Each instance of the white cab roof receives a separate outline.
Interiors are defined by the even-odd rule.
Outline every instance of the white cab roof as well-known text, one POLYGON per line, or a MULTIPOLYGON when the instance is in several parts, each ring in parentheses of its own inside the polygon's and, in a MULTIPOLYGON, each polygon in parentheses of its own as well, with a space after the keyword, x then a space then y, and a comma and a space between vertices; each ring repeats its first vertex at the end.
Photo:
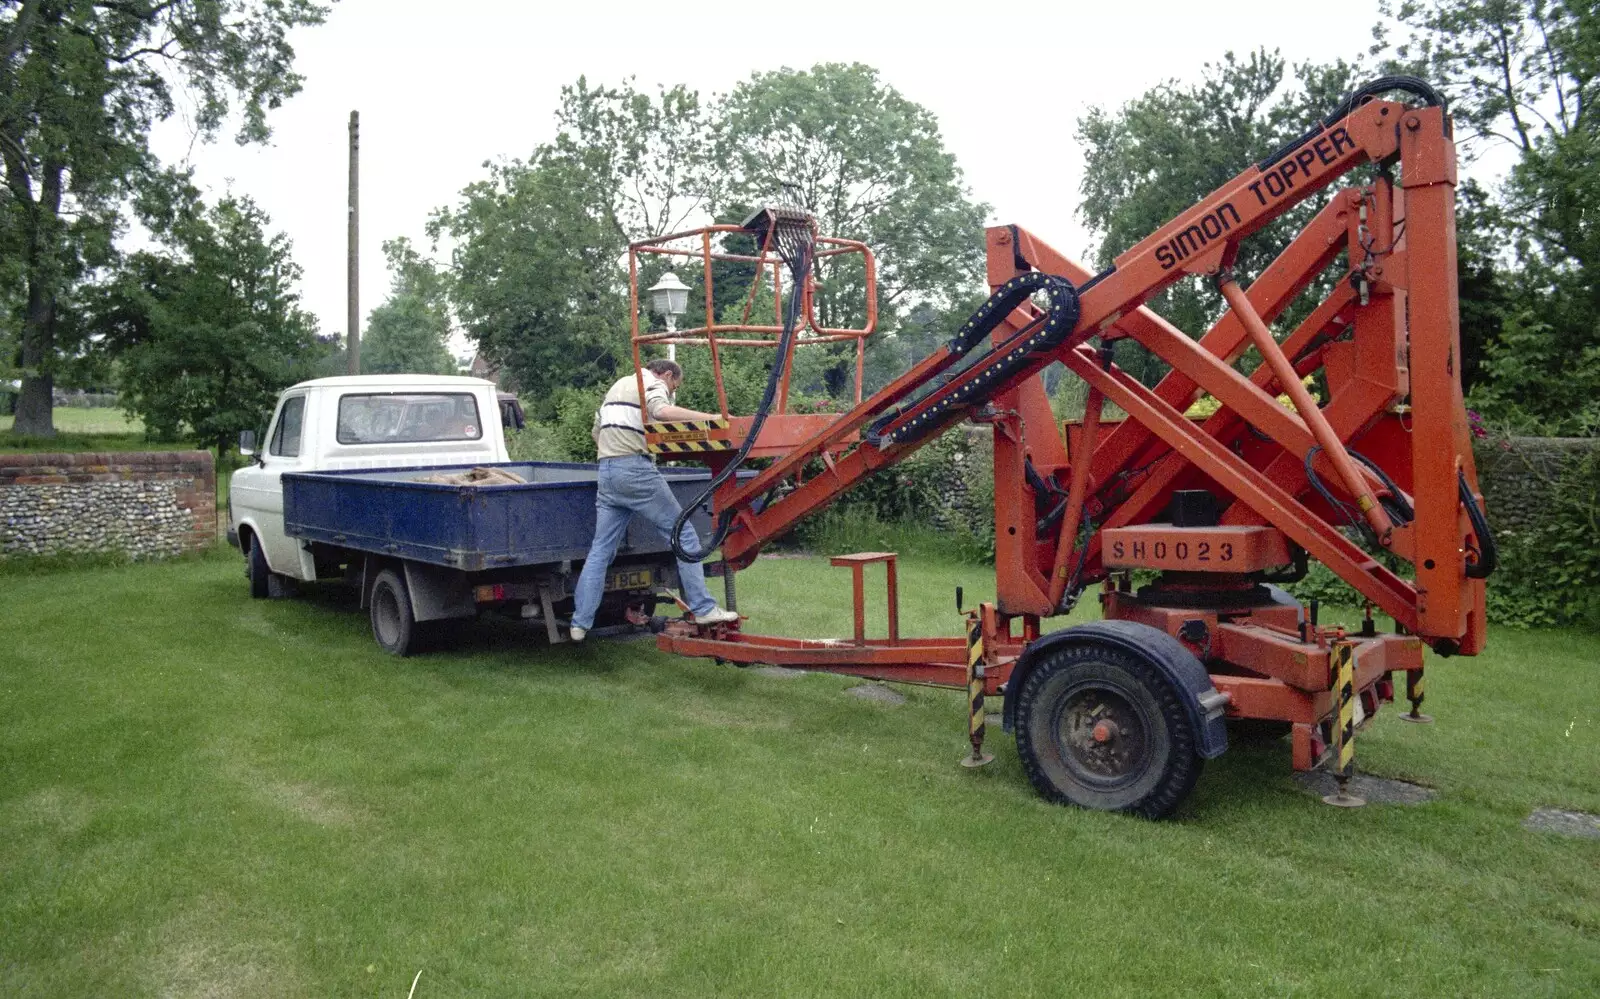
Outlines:
POLYGON ((495 388, 493 383, 485 379, 463 376, 405 374, 375 374, 368 375, 327 377, 300 382, 291 387, 295 389, 321 387, 346 388, 391 388, 446 387, 461 389, 495 388))

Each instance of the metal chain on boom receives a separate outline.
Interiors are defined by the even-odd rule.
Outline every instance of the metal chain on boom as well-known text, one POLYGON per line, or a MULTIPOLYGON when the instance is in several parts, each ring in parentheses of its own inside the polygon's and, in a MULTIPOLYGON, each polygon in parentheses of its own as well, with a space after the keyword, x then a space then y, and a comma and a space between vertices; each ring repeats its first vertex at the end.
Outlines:
POLYGON ((1042 352, 1053 350, 1071 335, 1080 314, 1077 288, 1064 278, 1036 271, 1016 276, 1001 286, 967 321, 947 347, 955 357, 965 356, 989 335, 1025 301, 1041 291, 1049 301, 1044 315, 1004 344, 999 345, 960 374, 979 373, 942 397, 943 385, 928 397, 936 401, 897 427, 893 425, 927 402, 927 398, 889 411, 868 429, 866 441, 880 448, 913 442, 941 428, 954 410, 983 403, 1006 382, 1007 378, 1042 352))

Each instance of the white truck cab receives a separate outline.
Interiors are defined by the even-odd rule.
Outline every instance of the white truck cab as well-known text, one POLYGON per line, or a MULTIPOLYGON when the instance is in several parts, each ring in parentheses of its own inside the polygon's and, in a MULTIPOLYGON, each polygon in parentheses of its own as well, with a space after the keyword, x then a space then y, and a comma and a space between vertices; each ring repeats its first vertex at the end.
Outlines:
MULTIPOLYGON (((493 382, 471 377, 423 375, 366 375, 315 379, 291 386, 280 395, 265 438, 253 447, 240 449, 255 461, 233 473, 230 482, 230 538, 245 555, 252 586, 265 591, 273 574, 311 582, 317 577, 313 559, 284 530, 281 476, 287 472, 501 463, 509 461, 501 421, 501 403, 493 382)), ((252 444, 250 433, 240 443, 252 444)))

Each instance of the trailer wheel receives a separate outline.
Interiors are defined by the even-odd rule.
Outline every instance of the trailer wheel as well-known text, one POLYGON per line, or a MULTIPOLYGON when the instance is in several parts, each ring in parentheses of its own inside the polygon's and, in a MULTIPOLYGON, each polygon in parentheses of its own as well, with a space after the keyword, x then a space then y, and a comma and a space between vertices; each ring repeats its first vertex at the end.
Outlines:
POLYGON ((378 646, 392 655, 405 656, 414 651, 417 628, 413 615, 408 591, 402 577, 391 568, 378 573, 372 587, 369 603, 373 634, 378 646))
POLYGON ((255 599, 265 599, 269 597, 270 570, 266 561, 259 537, 251 532, 248 544, 246 574, 249 584, 250 596, 255 599))
POLYGON ((1152 819, 1168 816, 1192 791, 1204 763, 1196 751, 1196 736, 1179 694, 1161 671, 1126 649, 1102 643, 1085 643, 1060 649, 1038 662, 1028 673, 1019 692, 1016 733, 1019 756, 1030 781, 1046 799, 1092 809, 1128 812, 1152 819))

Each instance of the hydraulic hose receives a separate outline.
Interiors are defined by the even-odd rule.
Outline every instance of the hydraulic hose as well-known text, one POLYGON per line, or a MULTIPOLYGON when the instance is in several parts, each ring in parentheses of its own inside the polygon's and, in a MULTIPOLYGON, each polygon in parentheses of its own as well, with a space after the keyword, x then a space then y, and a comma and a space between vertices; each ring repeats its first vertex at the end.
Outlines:
POLYGON ((799 322, 806 276, 810 271, 813 249, 809 243, 803 243, 789 262, 792 292, 786 306, 782 330, 774 363, 763 394, 743 443, 730 461, 714 475, 702 493, 682 509, 673 526, 670 542, 674 556, 681 561, 699 563, 723 543, 732 525, 734 510, 725 510, 719 518, 711 540, 696 552, 689 552, 682 546, 681 535, 684 526, 695 510, 708 503, 717 489, 738 471, 755 443, 775 401, 779 385, 788 366, 788 359, 799 322))
POLYGON ((1292 154, 1304 144, 1345 118, 1364 102, 1385 93, 1400 91, 1416 96, 1429 106, 1447 107, 1445 98, 1427 82, 1415 76, 1399 75, 1380 77, 1358 88, 1346 97, 1330 112, 1311 126, 1306 132, 1284 144, 1258 164, 1259 169, 1266 170, 1292 154))
POLYGON ((1478 557, 1465 563, 1465 576, 1472 579, 1486 579, 1498 568, 1498 552, 1497 543, 1487 521, 1486 513, 1477 501, 1463 471, 1458 471, 1458 489, 1460 501, 1466 508, 1469 520, 1479 545, 1478 557))
POLYGON ((1328 127, 1346 117, 1366 100, 1388 92, 1401 91, 1420 98, 1429 106, 1448 107, 1445 97, 1423 79, 1408 75, 1391 75, 1377 78, 1354 91, 1323 118, 1322 123, 1328 127))

